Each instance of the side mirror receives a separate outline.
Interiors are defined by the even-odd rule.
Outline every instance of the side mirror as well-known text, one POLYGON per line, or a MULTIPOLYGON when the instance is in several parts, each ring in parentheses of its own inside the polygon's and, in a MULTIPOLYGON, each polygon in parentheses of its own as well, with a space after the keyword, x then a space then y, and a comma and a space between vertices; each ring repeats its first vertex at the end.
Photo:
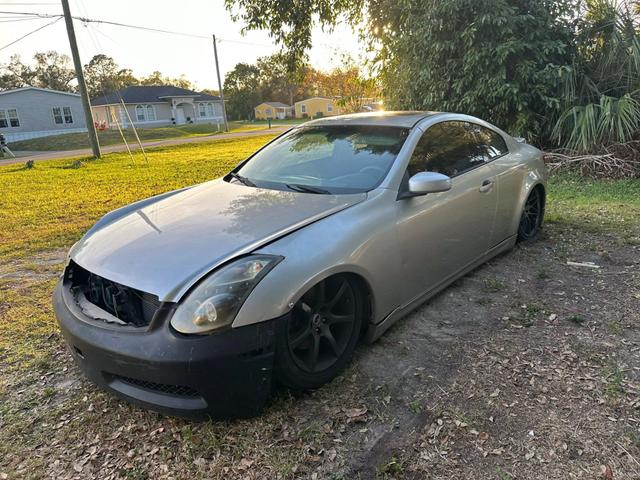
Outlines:
POLYGON ((408 182, 409 194, 412 196, 422 195, 430 193, 443 192, 451 189, 451 178, 443 174, 435 172, 419 172, 411 177, 408 182))

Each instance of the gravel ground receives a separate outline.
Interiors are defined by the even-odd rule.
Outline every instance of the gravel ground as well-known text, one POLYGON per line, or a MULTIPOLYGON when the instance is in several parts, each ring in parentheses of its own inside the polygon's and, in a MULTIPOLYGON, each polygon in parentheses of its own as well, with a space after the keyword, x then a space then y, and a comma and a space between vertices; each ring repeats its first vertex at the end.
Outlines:
MULTIPOLYGON (((80 376, 55 329, 48 336, 47 356, 41 365, 22 370, 0 359, 4 372, 0 378, 0 480, 18 478, 97 479, 237 479, 307 478, 320 479, 394 478, 411 479, 627 479, 640 478, 640 331, 640 238, 604 233, 589 233, 560 224, 550 224, 535 244, 521 246, 471 273, 395 325, 376 344, 361 346, 351 367, 338 379, 316 392, 301 394, 279 391, 262 416, 244 421, 194 423, 139 410, 95 388, 80 376), (566 261, 592 262, 601 268, 570 266, 566 261)), ((31 265, 8 264, 0 274, 9 289, 50 288, 60 267, 54 253, 31 265)))

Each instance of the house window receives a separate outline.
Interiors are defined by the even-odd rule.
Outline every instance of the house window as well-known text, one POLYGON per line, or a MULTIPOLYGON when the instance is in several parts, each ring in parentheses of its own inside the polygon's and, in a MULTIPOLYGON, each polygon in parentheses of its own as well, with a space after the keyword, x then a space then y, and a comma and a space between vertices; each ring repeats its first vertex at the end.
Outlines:
POLYGON ((9 109, 7 110, 9 119, 9 123, 11 127, 19 127, 20 125, 16 109, 9 109))
POLYGON ((67 107, 53 107, 52 110, 53 115, 54 123, 59 125, 63 124, 73 124, 73 117, 71 107, 65 106, 67 107))
POLYGON ((271 108, 267 108, 266 110, 265 108, 265 112, 266 116, 271 116, 272 114, 272 110, 271 108))
POLYGON ((198 104, 199 112, 199 116, 202 117, 213 117, 215 116, 213 103, 209 102, 207 103, 200 103, 198 104))
POLYGON ((144 105, 138 105, 135 107, 136 117, 137 121, 141 122, 148 121, 155 121, 156 117, 155 110, 153 106, 149 104, 144 105))
POLYGON ((147 120, 150 121, 154 121, 156 120, 156 116, 154 107, 151 105, 146 105, 146 110, 147 120))
POLYGON ((327 107, 327 112, 331 112, 333 111, 333 107, 332 104, 328 104, 327 107))
POLYGON ((303 104, 301 106, 301 113, 306 113, 306 106, 307 105, 303 104))
POLYGON ((52 110, 55 124, 62 124, 63 122, 62 111, 60 107, 53 107, 52 110))
POLYGON ((142 105, 138 105, 135 107, 136 113, 136 119, 139 121, 144 121, 146 120, 145 107, 142 105))
POLYGON ((63 111, 64 119, 65 124, 69 124, 73 123, 73 118, 72 114, 71 109, 70 107, 63 107, 63 111))
POLYGON ((0 128, 13 127, 19 127, 20 124, 16 109, 8 109, 6 110, 0 110, 0 128))

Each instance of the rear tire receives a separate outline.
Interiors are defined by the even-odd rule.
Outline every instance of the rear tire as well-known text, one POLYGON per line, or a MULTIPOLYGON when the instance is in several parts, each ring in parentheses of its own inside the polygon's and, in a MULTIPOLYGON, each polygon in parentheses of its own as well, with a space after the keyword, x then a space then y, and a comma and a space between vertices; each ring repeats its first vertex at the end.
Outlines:
POLYGON ((303 295, 295 305, 282 328, 278 329, 276 341, 276 379, 286 387, 300 390, 315 389, 327 383, 337 376, 348 364, 351 360, 360 335, 363 318, 363 296, 356 282, 346 275, 335 275, 320 282, 303 295))
POLYGON ((542 188, 536 187, 531 192, 525 203, 518 228, 517 238, 518 242, 529 242, 534 240, 537 236, 540 230, 542 224, 544 213, 544 198, 542 188))

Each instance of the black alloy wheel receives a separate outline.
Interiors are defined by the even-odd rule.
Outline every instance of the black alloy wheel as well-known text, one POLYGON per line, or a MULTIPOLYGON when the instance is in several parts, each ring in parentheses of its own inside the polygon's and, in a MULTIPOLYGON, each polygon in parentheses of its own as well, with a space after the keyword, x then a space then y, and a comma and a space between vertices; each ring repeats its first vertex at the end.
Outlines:
POLYGON ((531 192, 524 206, 518 230, 518 241, 525 241, 533 239, 538 233, 542 222, 543 210, 543 200, 541 192, 539 188, 534 188, 531 192))
POLYGON ((362 321, 362 300, 358 287, 347 275, 337 275, 323 280, 308 291, 294 306, 286 326, 281 335, 278 344, 277 374, 284 384, 290 387, 303 389, 316 388, 334 378, 350 360, 358 340, 362 321))

